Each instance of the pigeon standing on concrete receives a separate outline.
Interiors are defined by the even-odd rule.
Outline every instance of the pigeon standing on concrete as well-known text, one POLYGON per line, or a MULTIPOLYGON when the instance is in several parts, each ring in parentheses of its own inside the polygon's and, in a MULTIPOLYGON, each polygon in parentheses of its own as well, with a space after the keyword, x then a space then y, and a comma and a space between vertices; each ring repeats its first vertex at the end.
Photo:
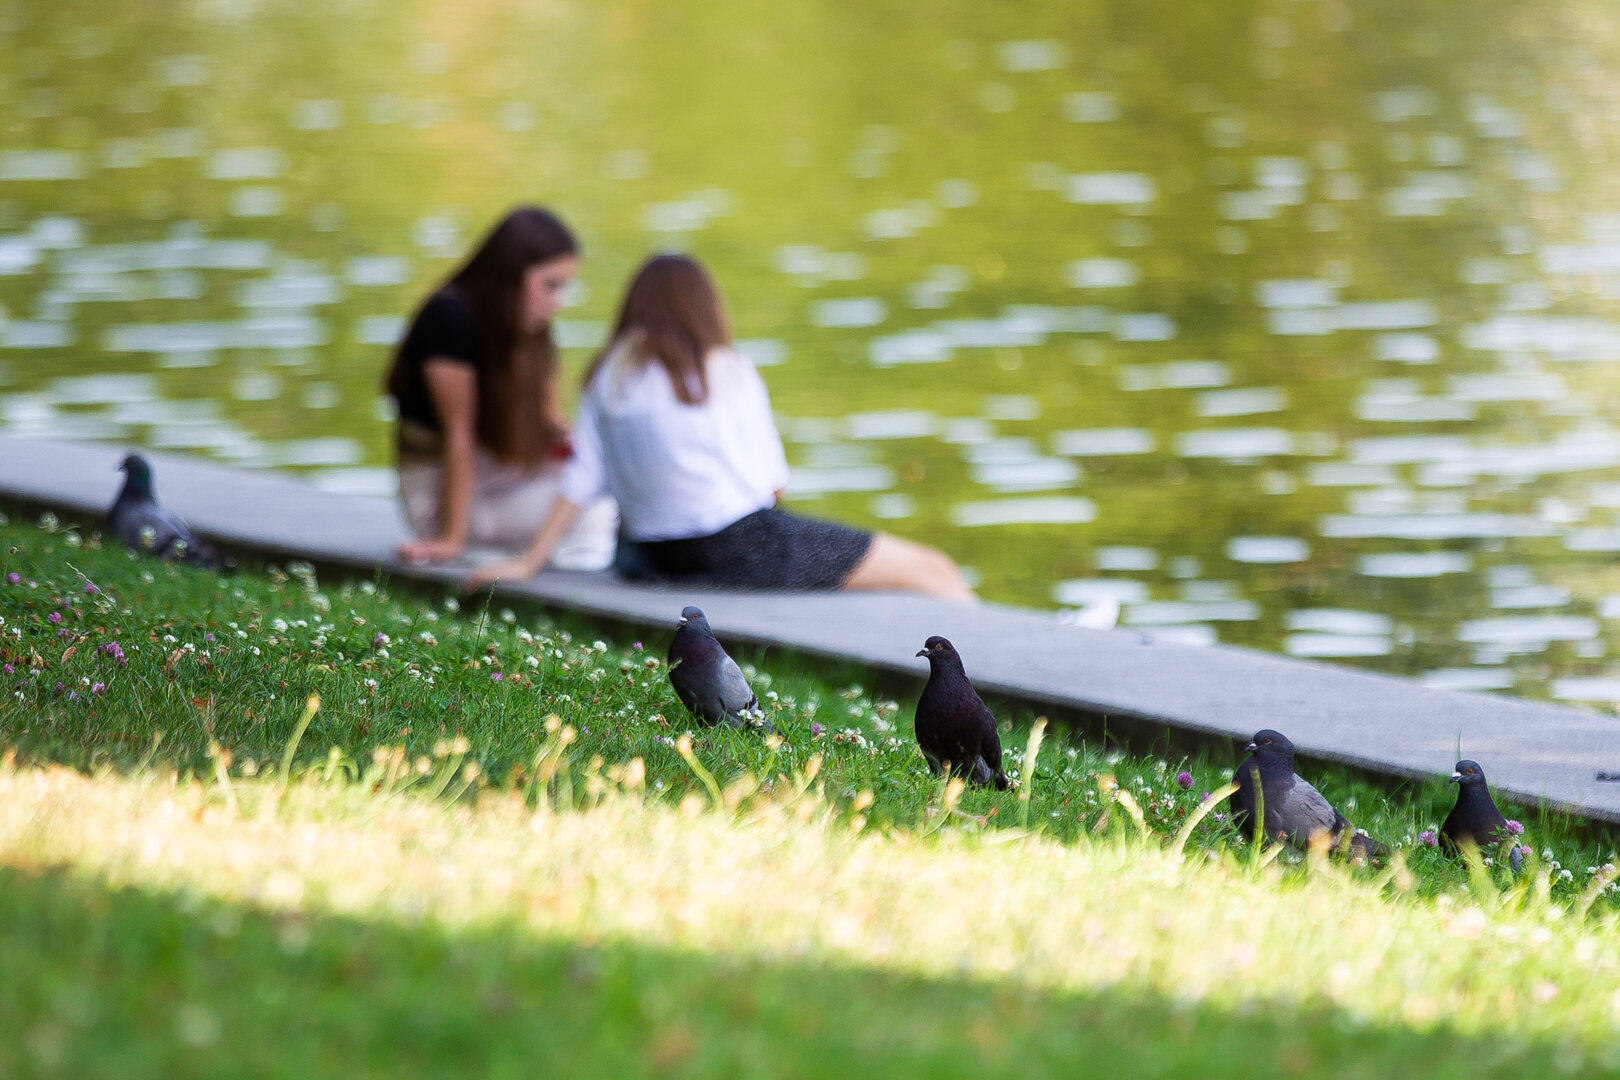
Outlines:
POLYGON ((1295 747, 1287 737, 1272 729, 1258 731, 1245 749, 1248 754, 1232 777, 1238 788, 1231 799, 1234 821, 1243 837, 1253 837, 1256 803, 1256 778, 1259 782, 1259 798, 1263 808, 1263 832, 1270 838, 1279 839, 1299 850, 1309 850, 1313 843, 1325 842, 1333 850, 1347 850, 1353 858, 1368 859, 1385 854, 1385 847, 1361 831, 1353 831, 1346 820, 1315 787, 1293 772, 1295 747))
POLYGON ((693 716, 706 725, 727 724, 734 727, 765 726, 763 711, 740 669, 714 636, 704 612, 699 607, 689 606, 683 609, 668 655, 669 679, 678 697, 693 716))
POLYGON ((1456 763, 1450 780, 1459 785, 1457 802, 1442 825, 1440 830, 1447 852, 1454 854, 1465 839, 1479 849, 1488 849, 1509 836, 1507 821, 1491 797, 1483 771, 1477 762, 1465 759, 1456 763))
POLYGON ((152 469, 145 457, 131 453, 123 459, 119 469, 127 474, 124 483, 109 511, 109 516, 114 533, 129 550, 166 559, 174 559, 211 569, 218 565, 218 556, 212 547, 197 537, 181 517, 158 503, 154 495, 152 469))
POLYGON ((959 654, 947 639, 933 635, 916 655, 928 659, 931 671, 915 710, 915 733, 932 773, 939 775, 947 766, 953 773, 979 785, 992 785, 1000 791, 1011 787, 1002 765, 1002 752, 994 716, 980 698, 965 673, 959 654))

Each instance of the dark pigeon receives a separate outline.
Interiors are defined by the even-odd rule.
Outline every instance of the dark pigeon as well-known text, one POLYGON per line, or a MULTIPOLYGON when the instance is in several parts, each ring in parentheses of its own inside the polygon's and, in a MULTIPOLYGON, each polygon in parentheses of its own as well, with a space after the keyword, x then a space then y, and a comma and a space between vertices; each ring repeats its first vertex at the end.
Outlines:
POLYGON ((1264 833, 1299 850, 1309 850, 1313 842, 1326 841, 1331 850, 1348 852, 1352 858, 1366 860, 1386 854, 1386 848, 1364 833, 1352 830, 1344 817, 1312 785, 1293 772, 1295 746, 1280 732, 1267 729, 1258 732, 1245 749, 1249 755, 1238 767, 1232 778, 1239 788, 1231 799, 1234 822, 1243 837, 1253 837, 1256 805, 1255 776, 1258 772, 1260 798, 1263 805, 1264 833))
POLYGON ((755 696, 738 666, 715 638, 703 610, 694 605, 683 609, 668 655, 669 679, 678 697, 692 715, 704 725, 727 724, 734 727, 768 726, 755 696))
POLYGON ((219 557, 212 547, 197 537, 181 517, 158 503, 154 495, 152 470, 148 461, 139 454, 129 454, 118 468, 127 474, 124 483, 108 513, 114 533, 129 551, 154 555, 165 560, 173 559, 211 569, 219 565, 219 557))
POLYGON ((1509 836, 1507 821, 1493 801, 1482 769, 1477 762, 1467 759, 1457 762, 1450 779, 1459 786, 1457 802, 1442 825, 1440 831, 1447 852, 1455 855, 1465 839, 1482 851, 1494 847, 1509 836))
POLYGON ((915 710, 915 733, 931 771, 938 776, 947 765, 953 774, 980 785, 992 785, 1000 791, 1011 787, 1002 765, 1002 752, 994 716, 980 698, 965 673, 960 657, 948 639, 933 635, 916 655, 928 659, 931 671, 915 710))

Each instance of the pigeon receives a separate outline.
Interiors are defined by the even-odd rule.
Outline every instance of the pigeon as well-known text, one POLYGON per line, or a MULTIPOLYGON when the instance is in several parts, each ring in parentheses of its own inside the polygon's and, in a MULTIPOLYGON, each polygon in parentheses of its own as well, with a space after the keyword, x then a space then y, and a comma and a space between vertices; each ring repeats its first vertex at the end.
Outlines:
POLYGON ((733 727, 770 726, 764 723, 764 713, 741 671, 714 636, 704 612, 695 605, 683 609, 668 655, 669 680, 681 702, 695 718, 705 725, 726 724, 733 727))
POLYGON ((946 767, 953 773, 979 785, 992 785, 1000 791, 1011 787, 1002 765, 1002 752, 995 719, 969 681, 958 653, 948 639, 932 635, 916 655, 928 659, 931 671, 915 710, 915 733, 931 771, 939 776, 946 767))
POLYGON ((1295 747, 1287 737, 1272 729, 1258 731, 1245 749, 1249 755, 1239 765, 1232 779, 1239 787, 1231 799, 1234 821, 1243 836, 1253 836, 1256 802, 1255 777, 1258 773, 1265 834, 1304 851, 1325 840, 1333 850, 1346 850, 1353 858, 1365 860, 1386 854, 1386 848, 1365 833, 1351 830, 1348 822, 1317 789, 1293 771, 1295 747))
POLYGON ((154 555, 165 560, 174 559, 211 569, 218 565, 219 557, 212 547, 197 537, 181 517, 158 503, 154 494, 151 464, 139 454, 129 454, 118 467, 127 474, 124 483, 108 513, 114 534, 132 552, 154 555))
POLYGON ((1448 853, 1455 854, 1465 839, 1480 849, 1492 847, 1509 835, 1507 821, 1493 801, 1482 769, 1477 762, 1465 759, 1457 762, 1449 780, 1459 785, 1457 802, 1441 826, 1440 832, 1448 853))

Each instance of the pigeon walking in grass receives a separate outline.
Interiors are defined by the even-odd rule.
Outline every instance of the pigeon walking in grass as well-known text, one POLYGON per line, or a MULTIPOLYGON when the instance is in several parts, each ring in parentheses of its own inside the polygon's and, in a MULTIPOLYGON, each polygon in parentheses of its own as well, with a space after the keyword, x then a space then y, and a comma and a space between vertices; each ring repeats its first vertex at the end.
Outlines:
POLYGON ((1459 785, 1457 802, 1439 829, 1448 853, 1455 854, 1465 840, 1482 850, 1492 848, 1510 835, 1508 822, 1493 801, 1482 769, 1477 762, 1465 759, 1456 763, 1450 780, 1459 785))
POLYGON ((125 547, 134 552, 154 555, 165 560, 174 559, 211 569, 218 565, 218 556, 212 547, 197 537, 181 517, 158 503, 154 495, 152 467, 145 458, 137 454, 129 454, 118 467, 126 474, 125 482, 109 511, 109 518, 114 532, 125 547))
POLYGON ((738 666, 715 638, 704 613, 699 607, 689 606, 683 609, 668 655, 669 680, 680 700, 694 717, 706 725, 727 724, 734 727, 768 726, 755 696, 738 666))
POLYGON ((1258 731, 1245 749, 1249 755, 1238 767, 1232 780, 1239 786, 1231 799, 1234 821, 1244 837, 1253 836, 1257 800, 1256 779, 1265 835, 1300 850, 1309 850, 1313 845, 1324 844, 1331 850, 1347 852, 1352 858, 1366 860, 1386 854, 1386 848, 1361 831, 1352 830, 1348 822, 1317 789, 1294 772, 1295 745, 1283 734, 1270 729, 1258 731))
POLYGON ((1000 791, 1011 787, 1002 765, 1002 752, 995 719, 973 687, 966 674, 959 654, 947 639, 933 635, 916 655, 929 659, 930 673, 915 710, 915 730, 917 739, 932 772, 937 776, 945 769, 978 785, 992 785, 1000 791))

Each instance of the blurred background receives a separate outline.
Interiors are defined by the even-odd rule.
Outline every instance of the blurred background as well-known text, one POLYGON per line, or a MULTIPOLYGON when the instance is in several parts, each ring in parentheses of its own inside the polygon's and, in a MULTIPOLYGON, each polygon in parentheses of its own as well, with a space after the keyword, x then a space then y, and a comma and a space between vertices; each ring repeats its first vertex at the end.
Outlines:
POLYGON ((1620 207, 1612 163, 1620 149, 1620 22, 1610 4, 1319 0, 799 1, 480 0, 456 5, 374 0, 104 3, 3 0, 0 15, 0 431, 12 435, 125 442, 298 474, 340 492, 392 493, 390 413, 379 389, 390 346, 420 299, 511 203, 541 201, 577 227, 588 257, 560 328, 573 388, 634 265, 655 249, 687 249, 715 269, 745 348, 766 374, 794 470, 794 507, 940 544, 973 571, 985 596, 1178 641, 1227 642, 1417 675, 1434 684, 1608 703, 1620 697, 1609 659, 1620 629, 1620 207))

